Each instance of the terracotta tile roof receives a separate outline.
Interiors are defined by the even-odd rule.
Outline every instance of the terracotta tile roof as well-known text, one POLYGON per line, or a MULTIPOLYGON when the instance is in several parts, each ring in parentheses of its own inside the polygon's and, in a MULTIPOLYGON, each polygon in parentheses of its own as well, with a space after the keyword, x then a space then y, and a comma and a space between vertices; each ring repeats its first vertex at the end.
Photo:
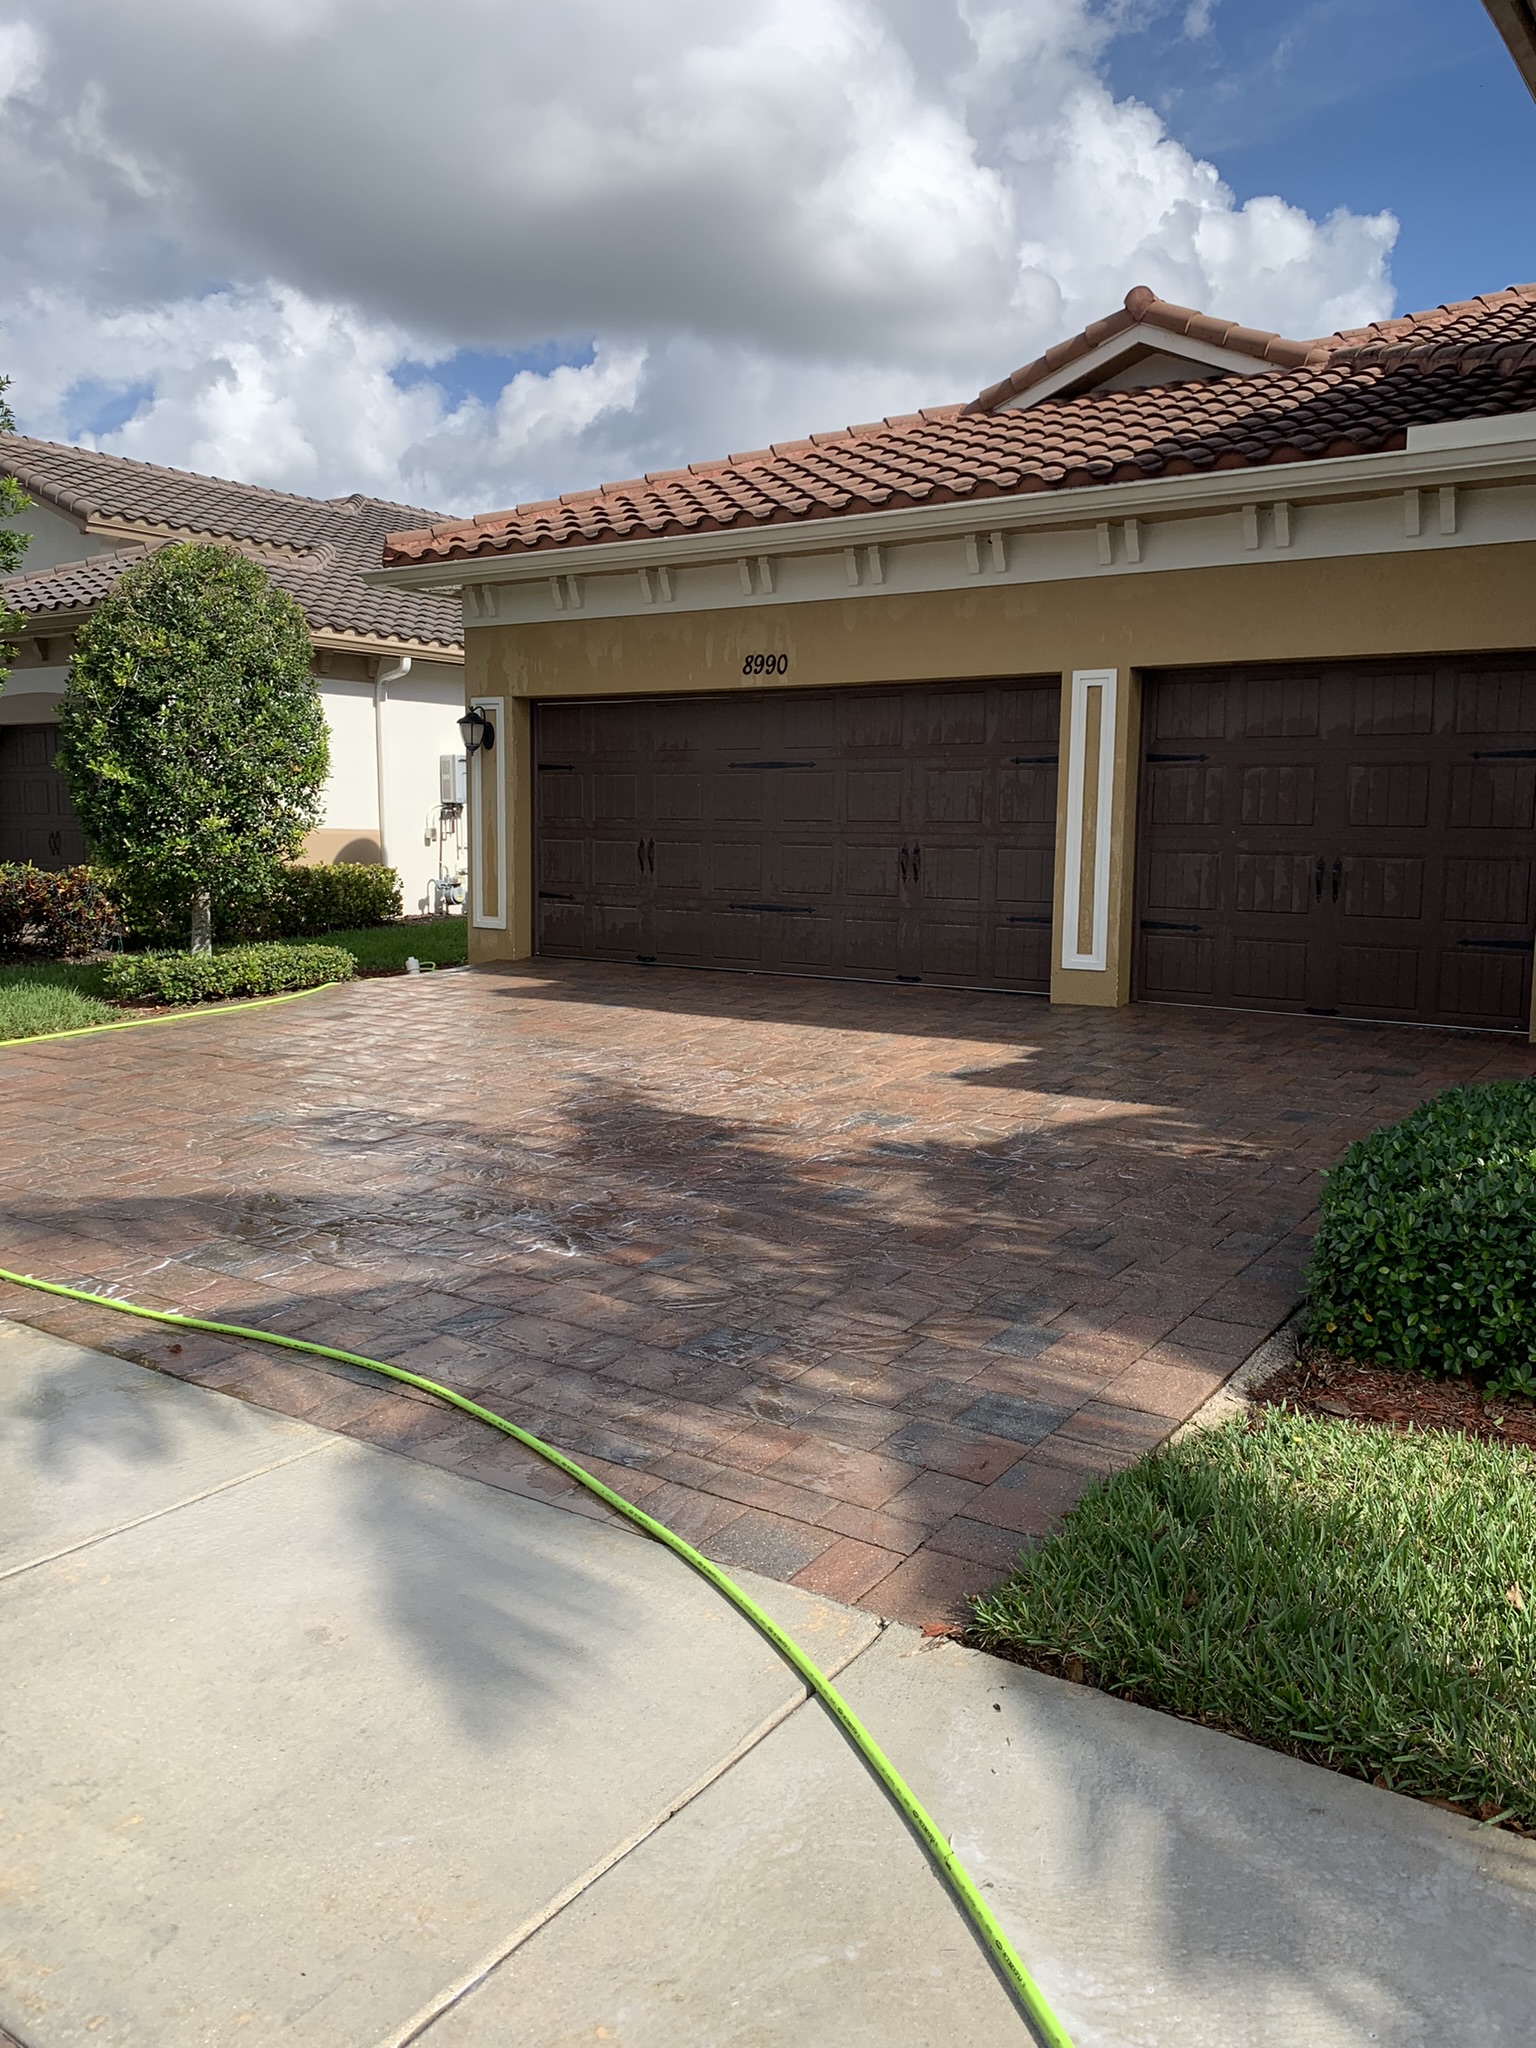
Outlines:
POLYGON ((383 557, 390 564, 445 562, 630 539, 752 528, 777 523, 1364 453, 1403 446, 1409 425, 1536 409, 1536 284, 1307 342, 1287 341, 1166 304, 1141 287, 1127 296, 1126 307, 964 405, 941 407, 502 511, 389 535, 383 557), (1276 366, 1264 375, 1234 374, 1124 390, 1093 390, 1041 400, 1026 410, 997 410, 1024 388, 1139 322, 1250 355, 1276 366))
POLYGON ((230 541, 252 555, 300 603, 314 632, 459 649, 463 641, 459 602, 432 594, 375 588, 362 580, 364 572, 377 566, 386 534, 406 520, 432 520, 431 512, 359 495, 322 501, 192 474, 99 452, 7 434, 0 437, 0 471, 14 475, 32 497, 92 524, 124 530, 123 552, 0 579, 0 601, 31 616, 82 610, 97 600, 146 549, 181 536, 230 541))

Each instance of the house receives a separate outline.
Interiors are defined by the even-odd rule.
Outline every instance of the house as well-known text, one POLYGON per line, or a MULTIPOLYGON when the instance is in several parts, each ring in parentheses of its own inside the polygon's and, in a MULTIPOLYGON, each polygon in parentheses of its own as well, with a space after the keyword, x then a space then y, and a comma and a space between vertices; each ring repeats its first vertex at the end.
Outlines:
POLYGON ((76 630, 127 567, 168 541, 213 541, 239 548, 297 600, 307 617, 315 650, 315 675, 331 731, 331 765, 321 825, 307 837, 308 860, 386 863, 399 870, 407 913, 432 909, 453 892, 446 886, 465 864, 453 762, 462 759, 463 661, 459 605, 439 595, 378 590, 363 582, 389 530, 430 515, 362 495, 318 501, 7 433, 0 440, 0 470, 17 478, 33 506, 15 522, 32 537, 20 570, 0 580, 0 604, 26 621, 0 705, 0 860, 29 860, 53 869, 85 859, 85 845, 61 774, 54 765, 58 705, 76 630))
POLYGON ((395 591, 463 595, 468 691, 496 735, 470 761, 473 959, 555 955, 1001 988, 1094 1007, 1145 1001, 1527 1031, 1536 917, 1536 285, 1305 342, 1162 303, 1149 289, 971 400, 391 537, 373 581, 395 591))

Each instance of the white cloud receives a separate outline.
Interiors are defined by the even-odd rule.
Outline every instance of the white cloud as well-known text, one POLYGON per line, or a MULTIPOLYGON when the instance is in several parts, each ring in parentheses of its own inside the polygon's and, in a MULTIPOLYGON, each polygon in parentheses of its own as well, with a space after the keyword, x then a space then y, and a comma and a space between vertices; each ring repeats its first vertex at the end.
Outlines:
POLYGON ((128 393, 101 446, 315 493, 362 488, 461 510, 624 475, 970 393, 1117 302, 1132 283, 1257 324, 1308 334, 1387 313, 1391 219, 1338 214, 1320 224, 1274 197, 1238 206, 1215 172, 1170 140, 1150 109, 1111 98, 1094 69, 1108 31, 1083 0, 647 0, 542 0, 512 9, 501 0, 222 0, 47 0, 0 2, 0 174, 9 197, 0 234, 0 354, 24 428, 64 436, 78 417, 80 386, 128 393), (580 362, 511 376, 500 396, 452 400, 432 382, 397 383, 402 363, 441 362, 459 347, 512 353, 555 340, 580 362))

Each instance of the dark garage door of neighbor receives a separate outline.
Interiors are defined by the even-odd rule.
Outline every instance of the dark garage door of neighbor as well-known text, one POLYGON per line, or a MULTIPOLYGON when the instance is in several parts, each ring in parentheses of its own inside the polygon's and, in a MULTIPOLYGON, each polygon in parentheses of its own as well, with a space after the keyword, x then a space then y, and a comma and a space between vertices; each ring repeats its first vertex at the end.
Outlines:
POLYGON ((51 871, 82 863, 87 859, 83 834, 62 774, 55 762, 59 728, 53 725, 0 726, 0 861, 32 864, 51 871))
POLYGON ((537 941, 540 954, 1037 990, 1048 986, 1059 693, 1057 678, 956 686, 544 704, 535 707, 535 765, 538 788, 537 941))
POLYGON ((1146 678, 1139 876, 1138 992, 1147 999, 1524 1030, 1529 1010, 1536 901, 1536 656, 1504 662, 1478 656, 1425 662, 1171 674, 1146 678))

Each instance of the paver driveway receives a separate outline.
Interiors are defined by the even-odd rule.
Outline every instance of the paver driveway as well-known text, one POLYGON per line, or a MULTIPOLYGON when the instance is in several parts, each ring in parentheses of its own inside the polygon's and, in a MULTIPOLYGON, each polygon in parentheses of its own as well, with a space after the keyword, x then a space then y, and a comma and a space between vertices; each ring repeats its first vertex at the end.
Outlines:
MULTIPOLYGON (((1070 1505, 1090 1477, 1132 1460, 1194 1410, 1293 1307, 1321 1169, 1354 1137, 1449 1083, 1536 1071, 1530 1046, 1505 1038, 1145 1007, 1114 1013, 1055 1011, 1027 998, 562 963, 362 984, 273 1009, 1 1051, 0 1264, 222 1319, 255 1323, 404 1363, 470 1391, 571 1451, 715 1556, 912 1621, 951 1613, 1070 1505)), ((4 1287, 3 1313, 429 1460, 603 1514, 516 1446, 416 1395, 216 1339, 184 1336, 4 1287)))

